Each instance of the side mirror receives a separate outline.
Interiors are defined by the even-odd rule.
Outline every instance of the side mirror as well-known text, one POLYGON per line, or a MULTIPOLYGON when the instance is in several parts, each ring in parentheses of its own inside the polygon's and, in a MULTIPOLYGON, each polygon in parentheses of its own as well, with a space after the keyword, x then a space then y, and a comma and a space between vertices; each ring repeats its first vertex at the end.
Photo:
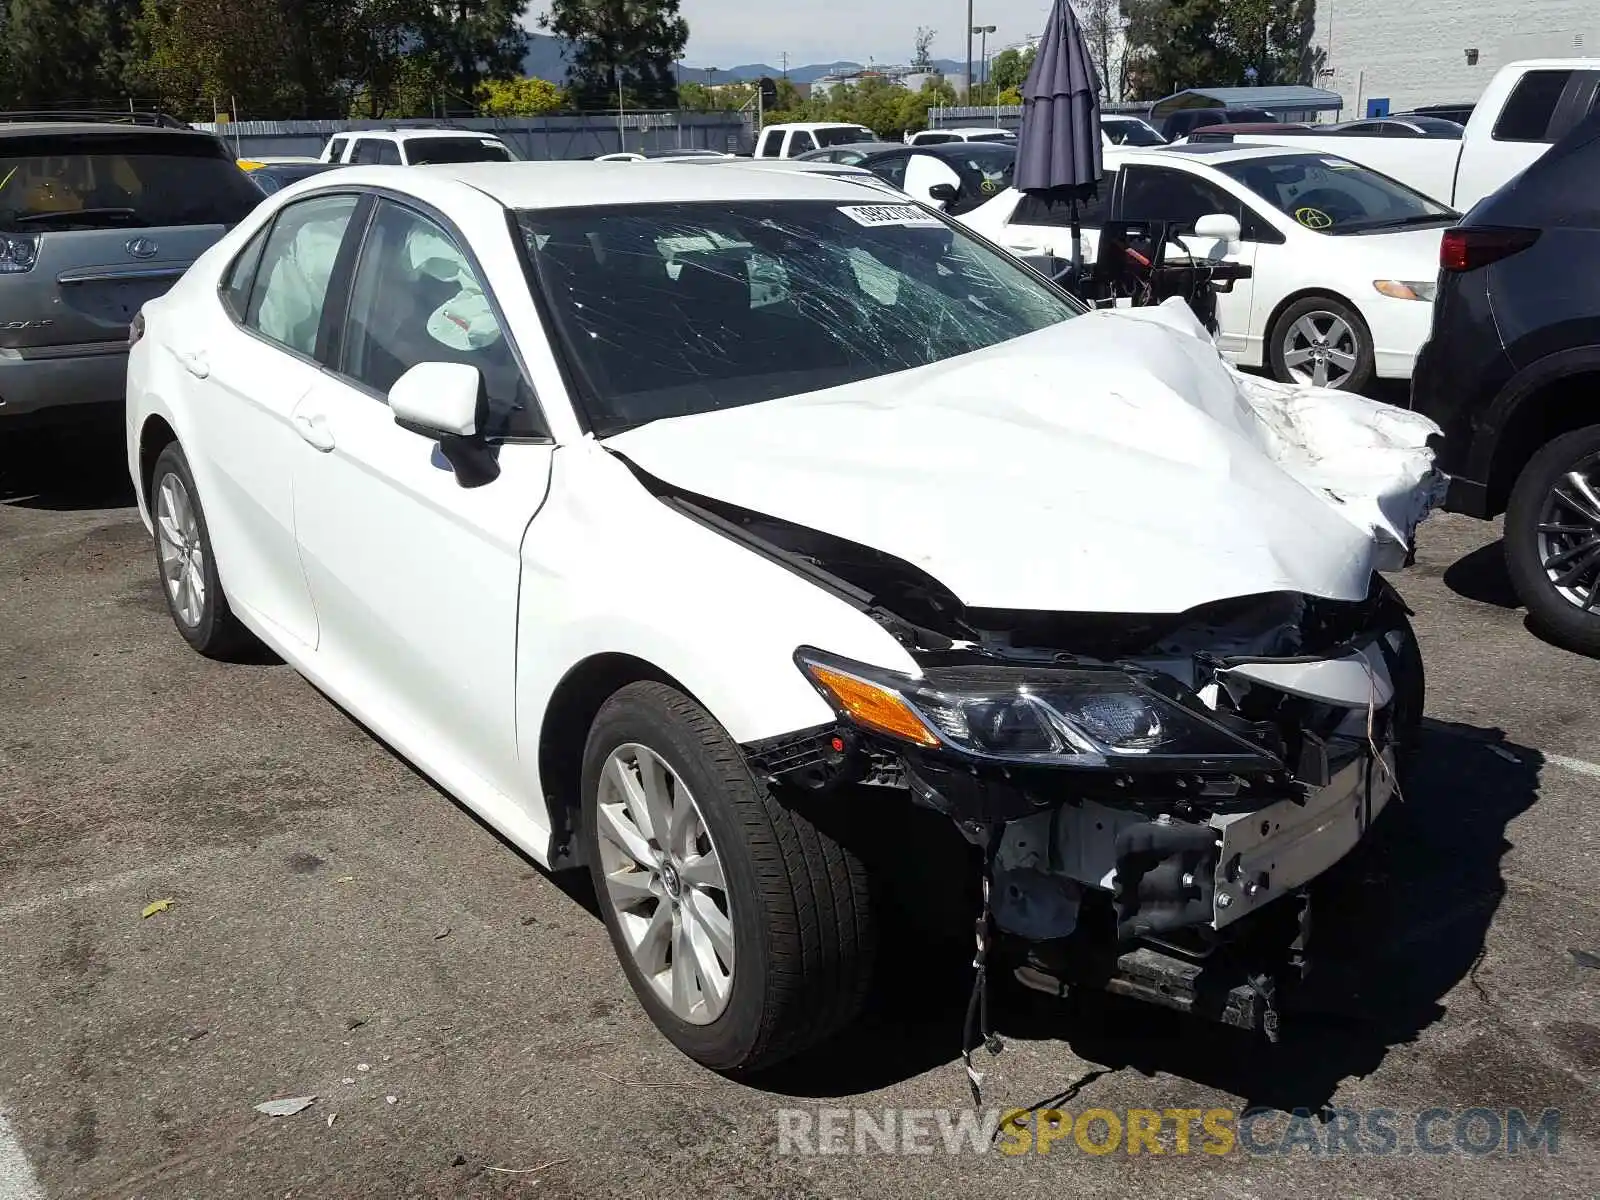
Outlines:
POLYGON ((1200 218, 1195 224, 1195 236, 1204 239, 1214 239, 1226 243, 1230 248, 1240 243, 1242 238, 1242 230, 1239 220, 1234 216, 1223 214, 1210 214, 1200 218))
POLYGON ((928 194, 931 200, 940 204, 948 204, 956 200, 960 194, 957 186, 947 183, 940 183, 932 186, 928 189, 928 194))
POLYGON ((447 362, 422 362, 408 369, 389 389, 388 402, 397 424, 409 431, 437 441, 442 454, 463 487, 478 487, 498 477, 499 469, 494 449, 484 439, 481 432, 487 416, 487 402, 483 377, 477 368, 464 364, 447 362))

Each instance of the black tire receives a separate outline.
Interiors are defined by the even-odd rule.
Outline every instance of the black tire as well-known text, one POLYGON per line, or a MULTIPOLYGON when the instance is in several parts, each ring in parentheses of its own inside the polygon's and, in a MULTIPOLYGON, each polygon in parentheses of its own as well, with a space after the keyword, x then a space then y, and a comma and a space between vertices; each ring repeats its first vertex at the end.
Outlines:
POLYGON ((1509 499, 1504 528, 1504 551, 1508 573, 1514 588, 1539 632, 1556 644, 1582 654, 1600 657, 1600 600, 1587 612, 1559 591, 1542 564, 1538 542, 1538 529, 1546 499, 1559 479, 1587 459, 1600 453, 1600 425, 1594 425, 1556 437, 1534 454, 1517 479, 1509 499))
POLYGON ((1303 297, 1285 309, 1273 323, 1267 335, 1267 359, 1272 376, 1281 382, 1298 383, 1285 361, 1285 342, 1296 323, 1306 316, 1322 313, 1338 317, 1350 330, 1354 341, 1356 364, 1354 370, 1337 385, 1340 390, 1362 394, 1371 384, 1375 375, 1375 358, 1371 333, 1358 312, 1345 301, 1329 295, 1303 297))
POLYGON ((1424 660, 1413 628, 1399 599, 1395 596, 1382 649, 1395 691, 1391 718, 1393 739, 1398 770, 1402 784, 1408 783, 1414 771, 1421 747, 1426 699, 1426 677, 1424 660), (1387 633, 1397 631, 1403 635, 1398 647, 1391 645, 1387 633))
POLYGON ((856 855, 803 814, 783 804, 751 774, 735 742, 703 708, 673 688, 653 681, 624 686, 603 705, 588 735, 582 773, 582 838, 601 912, 628 980, 652 1020, 674 1045, 707 1068, 730 1074, 748 1074, 777 1064, 837 1033, 860 1013, 870 982, 875 940, 866 870, 856 855), (734 935, 734 969, 726 1009, 707 1025, 679 1019, 656 995, 622 936, 599 854, 596 813, 602 769, 613 750, 631 742, 649 747, 679 775, 694 797, 722 864, 734 935))
POLYGON ((233 613, 221 586, 203 507, 185 456, 175 441, 165 447, 156 460, 147 502, 156 529, 154 539, 156 565, 164 599, 175 626, 190 646, 207 658, 230 660, 257 646, 256 640, 233 613), (169 476, 175 477, 192 507, 202 555, 201 575, 204 582, 204 597, 197 619, 190 623, 180 611, 167 578, 162 559, 162 537, 157 514, 163 483, 169 476))

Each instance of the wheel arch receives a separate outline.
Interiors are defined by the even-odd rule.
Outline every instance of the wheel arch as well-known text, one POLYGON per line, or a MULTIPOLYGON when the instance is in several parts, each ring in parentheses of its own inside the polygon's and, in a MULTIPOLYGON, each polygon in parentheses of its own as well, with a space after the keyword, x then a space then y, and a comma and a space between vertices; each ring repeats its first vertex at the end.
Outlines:
POLYGON ((1362 329, 1370 345, 1372 341, 1371 329, 1366 317, 1354 300, 1338 292, 1325 287, 1305 287, 1289 293, 1275 305, 1264 326, 1266 364, 1270 367, 1270 357, 1277 332, 1277 327, 1284 313, 1295 304, 1305 299, 1322 299, 1335 301, 1349 308, 1361 322, 1362 329))
POLYGON ((1477 476, 1486 480, 1486 518, 1504 513, 1516 480, 1538 449, 1555 438, 1591 424, 1600 424, 1600 406, 1595 399, 1596 389, 1600 389, 1600 347, 1579 353, 1559 356, 1560 361, 1536 368, 1531 378, 1523 377, 1508 387, 1505 400, 1496 404, 1494 414, 1485 422, 1493 431, 1477 476))
POLYGON ((607 699, 631 683, 650 681, 670 686, 699 703, 693 692, 671 674, 648 660, 624 652, 595 653, 573 665, 560 679, 550 697, 541 720, 537 745, 538 778, 551 825, 550 864, 553 868, 577 867, 583 864, 581 841, 577 836, 582 808, 580 785, 584 752, 590 727, 607 699))
POLYGON ((147 416, 140 428, 138 457, 139 475, 137 482, 139 490, 138 498, 142 506, 149 512, 149 500, 156 461, 167 446, 180 441, 172 425, 158 413, 147 416))

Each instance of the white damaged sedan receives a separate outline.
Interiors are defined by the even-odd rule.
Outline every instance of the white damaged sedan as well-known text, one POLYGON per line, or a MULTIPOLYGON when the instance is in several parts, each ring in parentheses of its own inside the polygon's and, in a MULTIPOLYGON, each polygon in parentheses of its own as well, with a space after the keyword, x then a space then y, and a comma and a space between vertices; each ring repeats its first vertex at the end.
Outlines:
POLYGON ((677 164, 515 164, 353 169, 305 181, 268 199, 135 321, 126 412, 129 462, 176 628, 200 654, 226 658, 262 641, 541 865, 587 867, 623 970, 653 1022, 684 1052, 714 1069, 747 1073, 802 1051, 847 1024, 858 1010, 888 918, 861 857, 860 830, 920 807, 948 816, 969 846, 967 871, 941 890, 974 897, 982 961, 1046 992, 1089 983, 1272 1033, 1280 990, 1305 963, 1307 886, 1356 846, 1386 803, 1422 710, 1422 667, 1403 604, 1376 572, 1399 564, 1439 491, 1424 419, 1342 394, 1242 378, 1182 308, 1094 314, 942 218, 842 179, 677 164))

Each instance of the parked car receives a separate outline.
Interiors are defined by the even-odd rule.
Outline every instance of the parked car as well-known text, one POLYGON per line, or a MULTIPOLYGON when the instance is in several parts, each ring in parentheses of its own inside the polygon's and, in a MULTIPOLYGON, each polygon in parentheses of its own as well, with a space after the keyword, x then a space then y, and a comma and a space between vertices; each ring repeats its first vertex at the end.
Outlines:
POLYGON ((1247 123, 1252 124, 1270 124, 1278 122, 1276 116, 1266 110, 1250 108, 1192 108, 1179 110, 1166 115, 1160 126, 1160 134, 1169 142, 1177 141, 1196 128, 1219 125, 1247 123))
POLYGON ((319 161, 357 165, 422 165, 487 161, 515 161, 517 156, 495 135, 451 127, 397 126, 380 129, 368 129, 332 135, 325 146, 319 161))
POLYGON ((1129 115, 1111 114, 1102 114, 1100 121, 1103 146, 1157 146, 1165 144, 1166 140, 1156 128, 1141 118, 1129 115))
POLYGON ((1464 126, 1469 122, 1476 107, 1475 103, 1462 102, 1430 105, 1420 105, 1411 110, 1411 114, 1434 117, 1451 121, 1464 126))
POLYGON ((1289 135, 1315 132, 1316 128, 1308 124, 1281 122, 1249 123, 1237 123, 1201 126, 1192 130, 1174 144, 1191 144, 1203 142, 1221 142, 1250 141, 1252 136, 1264 134, 1289 135))
POLYGON ((962 128, 924 130, 908 134, 905 138, 905 144, 916 146, 926 146, 962 142, 982 142, 1015 143, 1017 139, 1016 131, 990 127, 962 128))
POLYGON ((897 936, 860 853, 863 828, 902 833, 914 806, 945 815, 980 846, 940 888, 973 904, 1040 987, 1057 972, 1256 1028, 1272 1021, 1275 982, 1306 960, 1304 886, 1350 852, 1385 805, 1422 712, 1422 667, 1404 608, 1376 570, 1397 565, 1437 486, 1423 417, 1324 391, 1292 391, 1230 372, 1181 308, 1095 314, 942 217, 815 173, 686 164, 539 163, 348 171, 268 199, 137 322, 129 372, 128 460, 175 628, 200 653, 222 658, 260 639, 541 865, 586 867, 623 970, 649 1016, 682 1052, 719 1071, 748 1072, 804 1051, 848 1023, 861 1006, 878 944, 897 936))
POLYGON ((879 141, 873 130, 855 124, 831 122, 774 123, 763 128, 752 156, 759 159, 794 158, 819 149, 850 143, 879 141))
POLYGON ((736 157, 730 153, 704 148, 666 148, 646 151, 619 151, 597 156, 595 161, 681 161, 695 159, 724 159, 736 157))
POLYGON ((1505 513, 1504 546, 1508 570, 1517 594, 1539 626, 1559 643, 1590 655, 1600 654, 1600 291, 1593 282, 1600 277, 1600 112, 1594 113, 1511 183, 1477 205, 1458 227, 1445 233, 1432 333, 1419 359, 1413 386, 1413 406, 1445 429, 1444 463, 1452 477, 1449 507, 1482 519, 1505 513))
POLYGON ((239 166, 263 193, 270 194, 298 181, 326 172, 340 169, 340 165, 335 163, 324 163, 316 160, 302 161, 275 161, 241 160, 239 166))
MULTIPOLYGON (((1266 367, 1276 379, 1362 392, 1374 378, 1407 379, 1429 326, 1439 243, 1458 214, 1383 176, 1330 154, 1297 152, 1288 146, 1212 144, 1108 152, 1099 198, 1080 206, 1085 260, 1094 261, 1100 228, 1106 220, 1170 222, 1197 255, 1250 265, 1253 275, 1217 297, 1218 346, 1241 366, 1266 367), (1209 215, 1235 220, 1238 240, 1199 236, 1197 225, 1209 215)), ((1070 209, 1010 191, 961 217, 974 229, 1019 254, 1070 257, 1070 209)))
POLYGON ((260 193, 235 166, 233 152, 212 135, 193 130, 170 118, 122 115, 120 124, 88 114, 14 114, 24 119, 0 122, 0 419, 0 431, 23 423, 73 417, 77 406, 123 402, 128 325, 142 304, 170 287, 196 257, 260 202, 260 193))
POLYGON ((802 155, 799 161, 832 163, 866 169, 906 195, 955 216, 969 212, 1010 188, 1015 170, 1016 148, 1014 144, 962 142, 912 147, 890 143, 847 144, 802 155))
POLYGON ((1388 117, 1335 124, 1324 132, 1342 136, 1371 136, 1460 140, 1464 133, 1464 126, 1460 123, 1439 117, 1422 114, 1397 114, 1388 117))
MULTIPOLYGON (((1493 77, 1459 138, 1402 138, 1330 134, 1312 141, 1296 138, 1294 144, 1303 149, 1324 150, 1358 162, 1463 212, 1521 172, 1600 104, 1600 58, 1527 60, 1505 66, 1493 77)), ((1270 135, 1251 139, 1271 143, 1270 135)))

